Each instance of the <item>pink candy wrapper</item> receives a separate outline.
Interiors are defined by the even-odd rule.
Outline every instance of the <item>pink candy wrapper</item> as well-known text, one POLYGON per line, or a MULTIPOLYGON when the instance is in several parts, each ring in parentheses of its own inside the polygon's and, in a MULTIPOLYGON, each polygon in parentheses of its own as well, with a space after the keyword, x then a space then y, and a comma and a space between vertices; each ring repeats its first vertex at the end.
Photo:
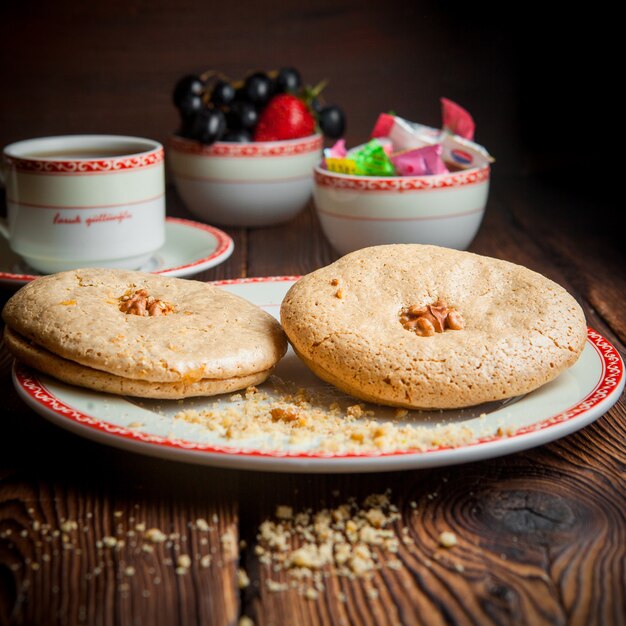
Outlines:
POLYGON ((474 136, 475 124, 472 117, 463 107, 448 99, 441 97, 443 127, 444 129, 465 139, 472 140, 474 136))
POLYGON ((395 154, 390 157, 398 175, 405 176, 414 176, 444 174, 448 173, 449 171, 441 157, 442 153, 442 148, 441 144, 437 144, 395 154))
POLYGON ((346 156, 347 150, 345 144, 345 139, 340 139, 330 148, 324 149, 324 156, 328 158, 342 159, 346 156))
POLYGON ((382 143, 385 139, 391 143, 391 152, 397 152, 431 145, 439 141, 440 131, 424 126, 412 123, 397 116, 382 113, 375 124, 370 137, 379 139, 382 143))

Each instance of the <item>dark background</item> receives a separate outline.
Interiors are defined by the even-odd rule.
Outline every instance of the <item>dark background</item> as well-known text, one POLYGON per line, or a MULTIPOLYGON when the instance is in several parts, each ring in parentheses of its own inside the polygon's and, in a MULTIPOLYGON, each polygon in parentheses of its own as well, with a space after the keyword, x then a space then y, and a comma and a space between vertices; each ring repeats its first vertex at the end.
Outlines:
POLYGON ((495 10, 467 4, 426 2, 389 3, 367 0, 325 0, 287 3, 283 0, 202 2, 198 1, 134 0, 93 3, 75 0, 62 2, 2 2, 0 30, 0 122, 0 144, 41 135, 92 132, 130 134, 165 140, 177 125, 177 115, 170 102, 171 87, 181 74, 213 68, 239 78, 249 71, 291 65, 298 67, 309 84, 327 78, 326 100, 344 106, 348 116, 348 144, 364 141, 378 113, 390 109, 410 119, 432 125, 440 125, 439 97, 444 95, 464 105, 476 118, 476 138, 498 159, 493 176, 542 175, 566 190, 574 182, 579 192, 597 194, 597 185, 586 176, 606 167, 605 150, 620 122, 619 103, 611 104, 612 84, 608 79, 614 43, 610 16, 560 12, 547 14, 547 6, 537 4, 511 5, 495 10))

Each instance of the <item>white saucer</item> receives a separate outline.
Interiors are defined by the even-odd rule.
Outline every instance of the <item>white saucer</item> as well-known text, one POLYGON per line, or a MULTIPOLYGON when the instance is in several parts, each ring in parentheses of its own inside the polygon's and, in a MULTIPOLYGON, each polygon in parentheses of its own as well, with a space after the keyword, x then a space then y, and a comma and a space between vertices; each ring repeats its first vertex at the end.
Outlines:
MULTIPOLYGON (((448 444, 421 451, 401 449, 383 452, 337 453, 320 450, 318 440, 292 441, 269 435, 227 436, 172 417, 184 409, 212 408, 217 398, 226 412, 237 401, 235 396, 188 399, 184 401, 150 401, 103 394, 65 384, 18 364, 14 367, 13 380, 18 393, 30 407, 52 422, 77 434, 104 444, 157 457, 219 467, 286 472, 373 472, 452 465, 505 455, 548 443, 586 426, 604 414, 618 399, 624 387, 624 367, 617 350, 600 334, 589 328, 586 346, 578 362, 554 380, 529 394, 512 400, 458 410, 425 412, 411 411, 402 420, 415 426, 435 427, 454 423, 477 434, 475 440, 453 446, 448 444)), ((222 281, 215 284, 260 306, 277 317, 281 301, 295 277, 268 277, 222 281)), ((277 378, 316 393, 330 392, 340 402, 342 394, 317 379, 290 349, 275 371, 277 378)), ((378 420, 399 422, 392 409, 369 404, 378 420)), ((271 384, 262 388, 271 395, 271 384)))
MULTIPOLYGON (((168 217, 166 221, 166 241, 163 247, 157 252, 139 270, 163 275, 180 277, 189 276, 213 267, 223 262, 232 254, 234 247, 232 238, 217 228, 190 220, 168 217)), ((40 275, 11 250, 6 240, 0 236, 0 285, 19 287, 35 279, 40 275)))

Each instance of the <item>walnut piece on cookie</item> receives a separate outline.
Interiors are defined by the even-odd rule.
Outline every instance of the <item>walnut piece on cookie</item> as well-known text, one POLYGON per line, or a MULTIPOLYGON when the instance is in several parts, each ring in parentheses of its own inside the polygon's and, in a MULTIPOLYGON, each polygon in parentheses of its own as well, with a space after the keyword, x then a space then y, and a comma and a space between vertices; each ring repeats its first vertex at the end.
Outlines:
POLYGON ((446 304, 438 300, 437 302, 423 306, 419 306, 414 304, 401 309, 399 316, 400 321, 404 328, 414 332, 420 336, 433 336, 435 332, 440 333, 446 330, 462 330, 464 327, 464 321, 462 315, 457 311, 448 307, 446 304))
POLYGON ((133 292, 129 290, 119 298, 119 310, 122 312, 142 316, 156 316, 167 315, 175 311, 174 305, 155 298, 147 293, 147 289, 140 289, 133 292))

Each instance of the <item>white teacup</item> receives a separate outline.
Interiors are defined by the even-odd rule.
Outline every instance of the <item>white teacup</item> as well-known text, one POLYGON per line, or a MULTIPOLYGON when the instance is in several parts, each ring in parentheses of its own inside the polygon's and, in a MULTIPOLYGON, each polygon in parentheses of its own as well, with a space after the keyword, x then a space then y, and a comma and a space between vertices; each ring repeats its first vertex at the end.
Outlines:
POLYGON ((0 222, 0 233, 6 237, 12 250, 19 255, 33 268, 45 274, 85 266, 137 269, 165 243, 164 152, 161 143, 143 138, 107 135, 72 135, 27 140, 14 143, 4 148, 1 170, 5 181, 8 213, 6 223, 0 222))

